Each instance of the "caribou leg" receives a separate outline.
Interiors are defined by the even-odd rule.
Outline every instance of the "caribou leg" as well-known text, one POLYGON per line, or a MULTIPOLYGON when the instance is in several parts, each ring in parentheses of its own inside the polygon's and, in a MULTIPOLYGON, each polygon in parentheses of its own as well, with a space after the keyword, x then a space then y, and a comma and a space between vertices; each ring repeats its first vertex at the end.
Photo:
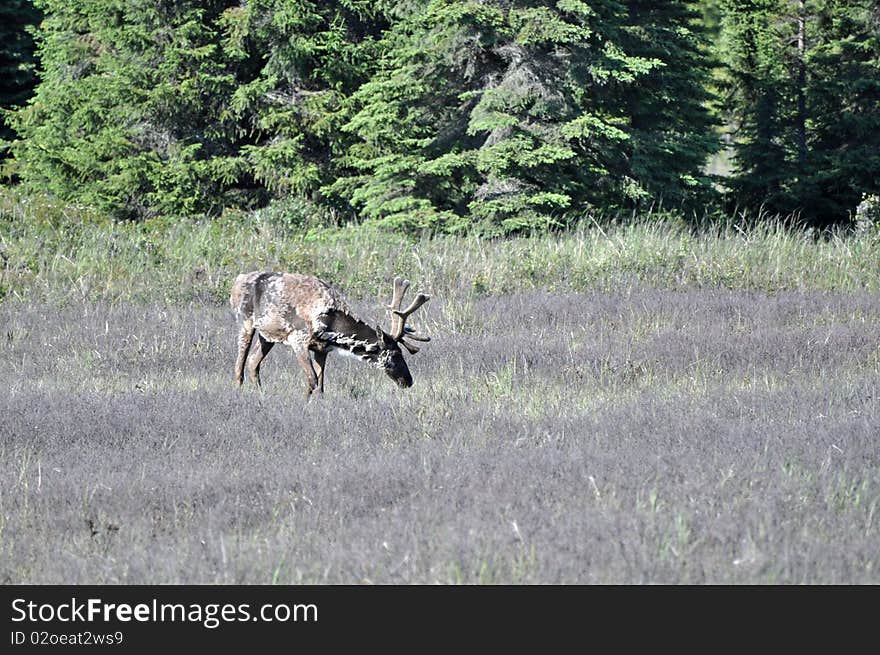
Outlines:
POLYGON ((235 380, 240 387, 243 382, 245 361, 250 348, 255 331, 252 320, 246 320, 241 325, 237 341, 238 351, 235 366, 235 380))
POLYGON ((317 376, 317 392, 322 395, 324 391, 324 374, 327 356, 327 351, 318 351, 313 354, 314 366, 317 376))
POLYGON ((252 342, 251 348, 251 352, 247 359, 246 367, 249 375, 254 384, 259 387, 261 386, 260 375, 260 367, 263 360, 275 344, 273 342, 266 340, 263 336, 258 333, 258 340, 252 342))
POLYGON ((309 351, 305 348, 295 348, 295 353, 297 361, 305 374, 307 379, 307 390, 306 395, 311 397, 311 395, 318 385, 318 377, 313 367, 309 351))

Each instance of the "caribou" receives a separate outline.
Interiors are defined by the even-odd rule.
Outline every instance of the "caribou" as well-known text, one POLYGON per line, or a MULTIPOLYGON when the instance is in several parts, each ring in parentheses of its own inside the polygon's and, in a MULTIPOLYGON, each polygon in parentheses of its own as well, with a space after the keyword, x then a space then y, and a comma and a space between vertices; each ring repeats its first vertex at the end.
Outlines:
POLYGON ((328 283, 314 276, 292 273, 255 271, 237 275, 231 290, 230 303, 238 324, 237 355, 235 365, 235 381, 239 386, 243 383, 245 369, 254 384, 260 388, 260 365, 275 343, 284 343, 291 346, 306 378, 307 396, 324 391, 324 376, 328 354, 335 350, 352 355, 383 371, 401 388, 412 387, 413 379, 401 350, 401 346, 412 355, 420 351, 411 341, 428 342, 430 337, 419 334, 406 324, 407 319, 431 298, 420 291, 406 309, 400 309, 410 282, 399 277, 394 278, 391 304, 387 307, 392 315, 390 333, 359 319, 351 311, 341 293, 328 283))

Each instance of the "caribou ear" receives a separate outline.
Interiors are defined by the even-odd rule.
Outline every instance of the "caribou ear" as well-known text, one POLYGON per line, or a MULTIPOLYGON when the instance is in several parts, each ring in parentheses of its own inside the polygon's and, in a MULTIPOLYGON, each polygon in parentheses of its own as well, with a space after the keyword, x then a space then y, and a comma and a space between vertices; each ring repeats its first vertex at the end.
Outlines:
POLYGON ((409 353, 413 355, 419 352, 420 348, 402 339, 398 342, 406 348, 409 353))
POLYGON ((381 328, 377 325, 375 329, 379 344, 383 347, 387 346, 386 341, 385 334, 381 328))

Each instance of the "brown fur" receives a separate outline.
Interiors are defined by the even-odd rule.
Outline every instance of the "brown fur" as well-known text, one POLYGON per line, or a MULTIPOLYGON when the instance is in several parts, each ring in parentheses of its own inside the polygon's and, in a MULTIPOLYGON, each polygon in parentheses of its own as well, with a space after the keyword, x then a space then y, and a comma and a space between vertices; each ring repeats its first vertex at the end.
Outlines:
POLYGON ((238 351, 235 366, 235 380, 241 386, 246 369, 253 383, 260 387, 260 368, 262 361, 276 343, 286 343, 293 348, 296 358, 306 377, 307 394, 322 393, 327 354, 335 349, 345 350, 381 368, 402 387, 411 386, 412 380, 397 341, 378 328, 374 328, 353 315, 341 294, 328 283, 316 277, 303 274, 254 271, 236 276, 230 295, 230 304, 239 326, 238 351))

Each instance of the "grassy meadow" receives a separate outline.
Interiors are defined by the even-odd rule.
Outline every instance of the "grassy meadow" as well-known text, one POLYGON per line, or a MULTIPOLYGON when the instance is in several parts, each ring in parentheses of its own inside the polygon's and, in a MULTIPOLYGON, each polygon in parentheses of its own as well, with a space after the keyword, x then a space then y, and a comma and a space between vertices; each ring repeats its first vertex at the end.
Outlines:
POLYGON ((565 233, 487 241, 468 236, 405 236, 319 225, 297 206, 198 222, 114 224, 80 209, 6 194, 0 198, 0 360, 7 384, 0 396, 0 583, 880 583, 880 236, 874 234, 815 236, 771 226, 697 231, 669 219, 646 217, 628 224, 589 220, 565 233), (434 297, 413 320, 433 341, 408 360, 416 386, 401 392, 380 373, 346 357, 330 356, 325 397, 307 404, 300 372, 287 348, 275 348, 263 365, 264 392, 232 384, 235 326, 225 301, 234 274, 259 268, 313 272, 343 288, 360 314, 384 322, 391 277, 401 273, 434 297))

